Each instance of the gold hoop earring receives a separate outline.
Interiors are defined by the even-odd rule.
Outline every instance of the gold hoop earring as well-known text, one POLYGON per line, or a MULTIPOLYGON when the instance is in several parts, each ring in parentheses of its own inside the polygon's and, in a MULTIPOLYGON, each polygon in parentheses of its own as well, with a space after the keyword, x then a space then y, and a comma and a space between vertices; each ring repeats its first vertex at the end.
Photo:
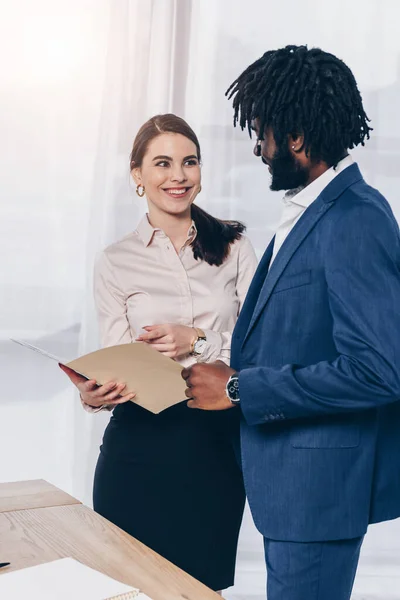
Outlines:
POLYGON ((139 197, 143 197, 145 194, 145 187, 143 185, 139 184, 138 184, 136 188, 136 193, 139 197))

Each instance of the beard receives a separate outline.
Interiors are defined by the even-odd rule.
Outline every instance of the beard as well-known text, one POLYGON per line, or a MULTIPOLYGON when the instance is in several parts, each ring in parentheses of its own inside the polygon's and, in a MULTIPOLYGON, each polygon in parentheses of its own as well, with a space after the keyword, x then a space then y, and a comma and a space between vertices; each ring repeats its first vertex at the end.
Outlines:
MULTIPOLYGON (((276 151, 274 156, 269 164, 272 177, 270 188, 272 191, 289 190, 306 186, 309 179, 309 170, 298 163, 294 155, 290 151, 288 147, 276 151)), ((264 164, 268 164, 264 159, 263 160, 264 164)))

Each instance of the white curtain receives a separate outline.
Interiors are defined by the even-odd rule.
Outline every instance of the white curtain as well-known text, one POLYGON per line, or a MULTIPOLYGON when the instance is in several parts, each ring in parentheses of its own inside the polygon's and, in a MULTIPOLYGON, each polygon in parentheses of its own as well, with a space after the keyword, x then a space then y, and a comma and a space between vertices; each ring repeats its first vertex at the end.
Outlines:
MULTIPOLYGON (((400 122, 398 114, 400 91, 400 40, 397 30, 400 14, 398 0, 336 0, 335 4, 313 0, 273 2, 269 0, 119 0, 0 0, 0 61, 1 194, 0 209, 0 370, 2 386, 0 397, 0 480, 5 481, 44 477, 90 503, 93 470, 107 415, 88 416, 80 407, 75 393, 55 364, 9 342, 9 336, 29 339, 70 356, 98 347, 91 291, 92 266, 97 251, 132 229, 146 207, 134 192, 129 176, 129 154, 134 135, 141 124, 155 113, 172 111, 186 118, 199 135, 203 154, 203 191, 198 200, 215 215, 243 220, 260 257, 275 229, 281 212, 280 195, 269 191, 269 174, 252 154, 252 143, 245 132, 232 128, 232 108, 223 93, 238 74, 267 49, 291 43, 321 46, 343 58, 353 68, 374 128, 371 142, 354 153, 368 181, 385 195, 400 218, 400 122)), ((398 522, 372 527, 366 541, 354 598, 376 593, 370 598, 396 598, 395 573, 400 527, 398 522)), ((240 542, 237 584, 225 597, 265 598, 261 541, 247 512, 240 542)))
MULTIPOLYGON (((154 0, 146 1, 125 1, 110 3, 108 34, 106 43, 105 72, 103 87, 100 99, 101 109, 91 194, 87 201, 89 212, 85 253, 86 286, 84 296, 84 311, 80 340, 80 353, 88 352, 98 347, 96 319, 92 296, 92 272, 96 255, 102 248, 129 232, 146 209, 146 203, 135 194, 129 171, 129 155, 135 133, 150 116, 175 110, 174 103, 176 93, 181 89, 181 80, 175 76, 179 35, 177 31, 191 4, 181 0, 154 0)), ((74 428, 74 458, 73 471, 74 493, 90 504, 93 472, 103 431, 109 418, 109 413, 98 415, 95 419, 75 403, 74 428)))

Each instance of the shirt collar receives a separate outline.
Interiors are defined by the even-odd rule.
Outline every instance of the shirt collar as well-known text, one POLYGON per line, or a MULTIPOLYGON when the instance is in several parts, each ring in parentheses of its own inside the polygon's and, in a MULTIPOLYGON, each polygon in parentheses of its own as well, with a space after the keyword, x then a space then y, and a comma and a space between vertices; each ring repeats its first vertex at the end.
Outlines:
MULTIPOLYGON (((158 234, 165 237, 165 233, 159 228, 154 228, 150 223, 148 218, 148 214, 145 214, 137 226, 136 230, 144 244, 147 248, 150 245, 154 237, 158 234)), ((197 235, 197 231, 196 226, 192 219, 192 223, 189 228, 185 245, 186 246, 193 242, 197 235)))
POLYGON ((185 247, 193 242, 197 236, 197 229, 194 221, 192 219, 192 223, 190 227, 189 228, 187 236, 187 240, 185 244, 185 247))
POLYGON ((306 187, 289 190, 284 196, 283 201, 286 205, 292 203, 307 208, 320 195, 325 187, 340 173, 345 169, 353 164, 354 161, 350 155, 348 155, 338 163, 336 169, 331 167, 306 187))

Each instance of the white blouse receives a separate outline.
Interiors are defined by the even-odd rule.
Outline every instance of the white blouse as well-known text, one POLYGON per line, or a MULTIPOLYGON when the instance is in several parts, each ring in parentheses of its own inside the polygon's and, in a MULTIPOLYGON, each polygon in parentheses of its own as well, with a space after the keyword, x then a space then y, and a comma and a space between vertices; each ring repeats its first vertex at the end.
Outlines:
MULTIPOLYGON (((178 255, 170 240, 162 230, 153 228, 145 216, 134 231, 102 252, 95 266, 94 292, 103 347, 133 342, 145 326, 170 323, 202 328, 206 335, 207 343, 204 352, 197 360, 208 362, 220 359, 229 364, 230 356, 231 335, 257 265, 255 253, 249 240, 243 236, 231 245, 230 254, 221 266, 211 266, 203 260, 195 260, 190 244, 197 234, 194 222, 189 230, 187 240, 178 255)), ((183 367, 193 364, 196 360, 193 356, 188 355, 178 358, 183 367)))

